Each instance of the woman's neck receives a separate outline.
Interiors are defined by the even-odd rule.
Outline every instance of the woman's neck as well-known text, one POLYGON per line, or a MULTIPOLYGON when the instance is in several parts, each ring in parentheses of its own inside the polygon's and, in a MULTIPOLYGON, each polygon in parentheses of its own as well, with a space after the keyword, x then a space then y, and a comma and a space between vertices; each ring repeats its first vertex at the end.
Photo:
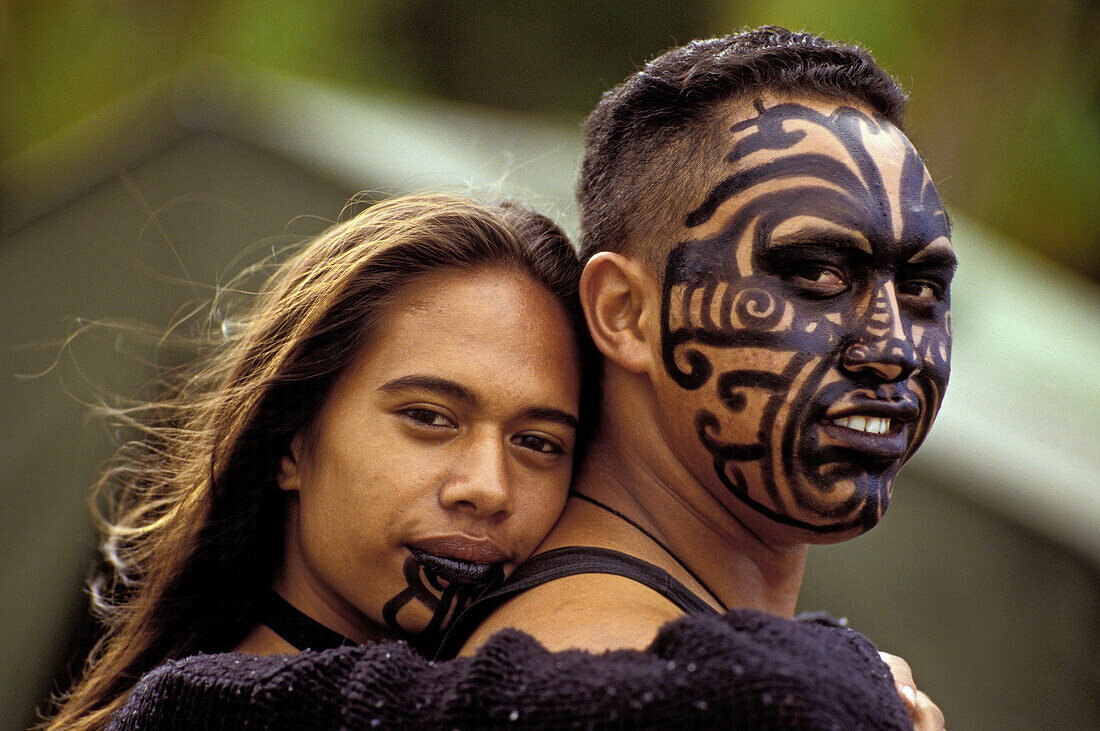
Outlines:
POLYGON ((292 645, 264 624, 257 624, 235 647, 233 651, 255 655, 296 654, 301 650, 292 645))

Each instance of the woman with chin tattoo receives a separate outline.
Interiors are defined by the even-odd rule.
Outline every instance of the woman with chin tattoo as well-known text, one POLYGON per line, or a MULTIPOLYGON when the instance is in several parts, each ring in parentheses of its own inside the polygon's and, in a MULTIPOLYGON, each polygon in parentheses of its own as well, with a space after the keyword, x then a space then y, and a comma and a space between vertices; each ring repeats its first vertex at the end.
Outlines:
POLYGON ((139 429, 142 439, 123 445, 96 489, 112 506, 101 522, 108 571, 92 584, 93 601, 106 626, 79 682, 65 696, 49 728, 101 729, 126 700, 136 680, 164 661, 227 650, 261 656, 401 640, 429 657, 456 614, 486 590, 495 587, 538 545, 563 509, 574 461, 596 405, 588 335, 576 296, 580 267, 570 243, 550 220, 513 204, 489 206, 436 194, 386 201, 333 228, 275 267, 246 318, 217 328, 211 351, 171 385, 163 399, 112 414, 125 426, 139 429))
POLYGON ((104 528, 104 549, 114 573, 92 587, 107 628, 81 680, 63 701, 49 729, 98 729, 625 728, 912 728, 874 647, 855 632, 816 621, 794 622, 752 610, 681 618, 665 625, 645 650, 551 652, 529 635, 510 628, 493 635, 471 656, 443 662, 428 659, 460 610, 504 579, 537 546, 560 513, 598 403, 588 337, 576 297, 579 267, 565 238, 547 219, 513 206, 486 207, 437 195, 386 202, 335 228, 277 267, 248 319, 164 400, 123 415, 146 436, 122 450, 99 487, 119 500, 104 528))

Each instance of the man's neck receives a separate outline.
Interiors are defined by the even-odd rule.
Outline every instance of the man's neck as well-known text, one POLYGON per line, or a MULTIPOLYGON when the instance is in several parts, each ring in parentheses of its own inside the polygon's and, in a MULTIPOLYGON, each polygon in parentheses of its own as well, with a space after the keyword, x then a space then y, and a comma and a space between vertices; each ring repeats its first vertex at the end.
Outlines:
POLYGON ((720 500, 706 490, 675 457, 657 433, 640 435, 635 421, 627 438, 606 427, 596 440, 578 476, 575 490, 621 513, 627 520, 591 503, 574 498, 540 550, 567 545, 596 545, 627 553, 658 565, 714 606, 752 608, 792 617, 805 565, 806 545, 769 543, 747 527, 720 500))

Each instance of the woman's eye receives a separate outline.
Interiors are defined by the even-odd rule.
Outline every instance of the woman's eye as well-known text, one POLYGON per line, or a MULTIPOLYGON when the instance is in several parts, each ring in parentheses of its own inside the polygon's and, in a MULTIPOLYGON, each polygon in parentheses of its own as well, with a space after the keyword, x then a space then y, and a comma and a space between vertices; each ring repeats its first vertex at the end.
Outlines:
POLYGON ((412 421, 424 426, 435 427, 449 427, 454 426, 453 422, 441 413, 425 408, 410 408, 400 412, 403 416, 412 421))
POLYGON ((513 438, 513 443, 526 449, 545 454, 561 454, 565 451, 561 446, 554 441, 537 435, 523 434, 513 438))

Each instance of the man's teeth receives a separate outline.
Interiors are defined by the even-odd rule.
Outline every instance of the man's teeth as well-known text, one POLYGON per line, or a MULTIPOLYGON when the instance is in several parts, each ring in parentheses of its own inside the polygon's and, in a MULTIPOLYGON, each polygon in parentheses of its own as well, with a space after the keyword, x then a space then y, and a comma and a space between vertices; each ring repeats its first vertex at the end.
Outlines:
POLYGON ((834 424, 858 431, 874 434, 884 434, 891 430, 891 420, 887 418, 868 416, 847 416, 833 420, 834 424))

